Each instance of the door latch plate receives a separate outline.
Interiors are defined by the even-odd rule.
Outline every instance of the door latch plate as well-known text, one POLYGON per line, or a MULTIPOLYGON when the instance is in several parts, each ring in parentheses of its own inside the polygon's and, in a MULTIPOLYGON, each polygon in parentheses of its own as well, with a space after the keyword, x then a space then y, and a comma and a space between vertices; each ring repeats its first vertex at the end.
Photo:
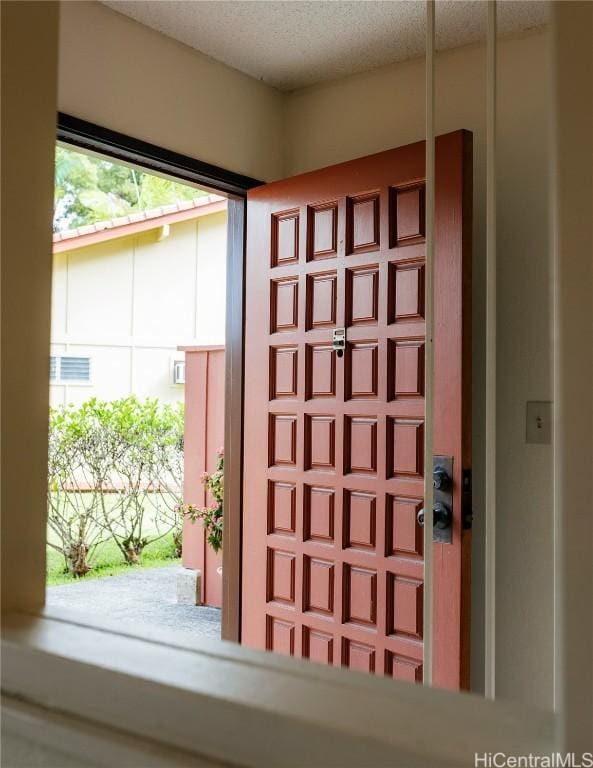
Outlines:
POLYGON ((343 327, 333 329, 332 348, 336 353, 338 357, 342 357, 344 353, 346 345, 346 329, 347 328, 343 327))

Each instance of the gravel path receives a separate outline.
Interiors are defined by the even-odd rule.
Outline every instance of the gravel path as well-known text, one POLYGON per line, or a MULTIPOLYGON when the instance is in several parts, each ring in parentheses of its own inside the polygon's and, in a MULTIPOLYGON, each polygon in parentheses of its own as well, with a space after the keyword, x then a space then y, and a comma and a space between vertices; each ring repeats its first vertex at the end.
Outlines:
POLYGON ((75 583, 47 588, 47 605, 53 607, 62 607, 108 617, 124 623, 142 624, 157 628, 167 628, 188 631, 197 636, 220 638, 220 609, 209 607, 178 604, 176 600, 176 576, 183 568, 177 564, 160 568, 138 569, 122 575, 79 581, 75 583))

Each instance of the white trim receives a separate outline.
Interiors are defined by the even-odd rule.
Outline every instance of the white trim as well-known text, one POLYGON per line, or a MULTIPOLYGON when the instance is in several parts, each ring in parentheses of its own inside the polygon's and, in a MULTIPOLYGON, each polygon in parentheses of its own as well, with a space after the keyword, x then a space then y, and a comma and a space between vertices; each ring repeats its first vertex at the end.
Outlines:
POLYGON ((434 61, 435 39, 435 0, 426 0, 426 118, 425 163, 426 188, 425 192, 426 224, 425 291, 425 408, 424 431, 424 524, 423 532, 424 548, 423 657, 423 681, 426 686, 432 685, 433 609, 433 513, 434 492, 432 471, 434 448, 434 365, 433 340, 434 318, 434 224, 435 198, 435 136, 434 123, 435 101, 435 66, 434 61))
POLYGON ((474 766, 474 752, 504 751, 509 754, 548 753, 553 750, 554 715, 517 704, 486 701, 476 696, 426 688, 255 651, 220 641, 198 641, 189 634, 126 627, 55 609, 39 615, 13 614, 3 618, 3 689, 8 695, 110 728, 216 760, 246 766, 350 768, 474 766))
POLYGON ((497 8, 495 0, 488 0, 487 33, 486 137, 486 351, 485 480, 485 693, 488 698, 495 698, 496 616, 496 416, 496 325, 497 321, 496 306, 497 297, 496 286, 496 125, 497 8))
POLYGON ((69 766, 86 766, 92 768, 186 768, 220 768, 220 763, 201 759, 184 752, 130 736, 88 722, 78 717, 66 716, 38 706, 27 704, 7 696, 2 696, 2 753, 7 765, 23 765, 22 760, 28 759, 27 765, 51 765, 62 766, 66 759, 69 766), (42 755, 43 763, 33 762, 31 750, 42 755), (48 763, 54 757, 54 763, 48 763))
POLYGON ((137 248, 137 238, 134 238, 131 246, 131 284, 130 328, 130 336, 131 340, 129 356, 129 391, 133 394, 135 387, 135 350, 136 344, 135 339, 136 317, 136 270, 137 248))
POLYGON ((200 225, 199 220, 195 220, 195 226, 196 230, 195 235, 194 271, 193 302, 193 330, 194 336, 197 340, 199 334, 198 321, 198 303, 200 279, 199 274, 199 270, 200 248, 199 244, 200 230, 200 225))
MULTIPOLYGON (((70 270, 70 255, 67 251, 65 254, 65 279, 64 302, 64 337, 68 338, 70 330, 70 277, 71 279, 70 270)), ((52 292, 53 294, 54 267, 54 263, 52 260, 52 292)))
MULTIPOLYGON (((172 338, 154 337, 147 337, 119 336, 110 338, 109 336, 71 335, 58 334, 51 339, 51 345, 68 345, 80 347, 99 347, 103 348, 116 347, 156 348, 165 349, 176 349, 181 346, 199 346, 195 337, 186 337, 180 341, 179 337, 172 338)), ((76 354, 72 352, 67 354, 76 354)))

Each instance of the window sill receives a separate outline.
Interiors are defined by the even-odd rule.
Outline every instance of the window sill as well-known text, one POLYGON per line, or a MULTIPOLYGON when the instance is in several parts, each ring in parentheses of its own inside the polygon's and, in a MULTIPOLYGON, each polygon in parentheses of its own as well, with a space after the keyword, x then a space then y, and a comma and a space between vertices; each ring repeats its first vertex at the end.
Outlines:
POLYGON ((509 754, 548 753, 553 751, 554 715, 508 702, 490 702, 472 695, 433 690, 261 653, 220 641, 196 640, 187 634, 153 631, 140 637, 112 622, 100 622, 72 612, 48 608, 37 614, 12 614, 4 617, 2 635, 2 693, 59 714, 81 718, 94 726, 108 728, 208 759, 246 766, 339 766, 343 768, 367 766, 474 766, 474 752, 505 752, 509 754))
POLYGON ((88 723, 77 717, 66 716, 2 695, 2 753, 3 765, 13 768, 22 767, 81 768, 163 768, 221 768, 221 763, 202 759, 163 745, 126 735, 109 728, 88 723))

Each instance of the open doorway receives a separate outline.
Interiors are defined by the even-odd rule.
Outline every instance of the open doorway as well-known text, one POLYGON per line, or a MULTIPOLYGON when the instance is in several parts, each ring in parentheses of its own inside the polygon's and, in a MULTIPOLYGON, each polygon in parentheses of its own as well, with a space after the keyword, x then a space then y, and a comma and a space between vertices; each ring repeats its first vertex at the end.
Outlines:
POLYGON ((47 605, 69 607, 124 622, 187 630, 199 635, 220 637, 221 567, 215 556, 221 547, 224 410, 224 361, 227 198, 190 183, 60 141, 56 147, 51 348, 49 365, 50 405, 48 481, 47 605), (195 376, 202 363, 220 376, 217 387, 195 376), (205 442, 216 436, 217 446, 205 442), (185 413, 192 417, 186 430, 185 413))
MULTIPOLYGON (((203 175, 209 188, 237 195, 227 201, 228 275, 224 372, 224 456, 210 445, 208 415, 197 418, 199 450, 225 465, 205 467, 211 503, 184 496, 185 528, 205 523, 200 554, 190 566, 214 567, 222 600, 221 635, 259 648, 418 682, 423 681, 424 608, 427 604, 422 577, 423 539, 454 553, 457 563, 467 562, 470 516, 463 522, 470 495, 461 492, 466 464, 456 444, 434 443, 444 457, 455 462, 447 473, 447 499, 446 541, 424 534, 422 450, 425 428, 423 416, 424 264, 424 144, 419 143, 261 187, 249 196, 247 243, 245 248, 245 194, 258 183, 207 167, 203 175), (216 527, 216 474, 224 468, 224 569, 209 553, 216 527), (313 184, 304 196, 299 191, 304 180, 313 184), (243 490, 248 502, 242 511, 243 490)), ((470 136, 461 131, 439 139, 439 155, 449 187, 437 188, 438 210, 454 236, 442 239, 441 282, 467 286, 471 187, 470 136)), ((455 567, 433 601, 443 608, 439 632, 445 628, 456 644, 458 661, 449 678, 438 682, 452 688, 467 687, 469 669, 467 587, 464 569, 455 567), (456 609, 451 612, 448 591, 454 596, 456 609)), ((443 432, 451 438, 469 433, 468 411, 459 409, 470 357, 462 353, 469 314, 467 297, 457 290, 458 306, 440 300, 457 355, 452 361, 454 386, 438 392, 455 406, 443 409, 456 423, 443 432)), ((115 134, 106 146, 116 149, 115 158, 168 175, 202 183, 186 172, 188 157, 174 163, 153 160, 158 149, 115 134), (122 141, 132 147, 117 155, 122 141)), ((83 148, 104 151, 103 129, 84 125, 83 148)), ((212 344, 201 365, 202 391, 222 393, 222 384, 210 382, 212 344)), ((203 570, 200 588, 190 582, 188 592, 215 595, 203 570)), ((180 342, 176 347, 191 356, 199 345, 180 342)))

